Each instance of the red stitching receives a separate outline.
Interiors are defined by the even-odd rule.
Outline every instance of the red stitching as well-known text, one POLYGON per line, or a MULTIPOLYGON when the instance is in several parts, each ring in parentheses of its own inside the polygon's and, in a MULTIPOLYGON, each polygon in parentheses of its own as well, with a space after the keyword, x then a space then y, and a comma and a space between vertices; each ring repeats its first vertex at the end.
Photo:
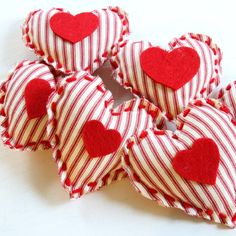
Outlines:
POLYGON ((67 170, 67 166, 66 163, 62 163, 60 170, 62 171, 66 171, 67 170))
POLYGON ((110 176, 110 174, 108 172, 102 179, 103 185, 107 185, 106 184, 110 176))
POLYGON ((230 112, 229 108, 225 105, 221 105, 220 110, 228 114, 229 112, 230 114, 230 112))
POLYGON ((111 115, 116 116, 118 116, 122 114, 119 112, 115 112, 111 111, 111 115))
POLYGON ((184 126, 184 123, 180 123, 178 127, 177 125, 177 128, 178 130, 182 130, 184 126))
POLYGON ((87 75, 83 77, 85 78, 83 79, 85 79, 91 82, 95 79, 87 75))
POLYGON ((60 141, 59 137, 56 133, 55 136, 55 144, 58 145, 59 145, 60 141))
POLYGON ((139 137, 141 139, 145 138, 146 136, 147 138, 148 133, 145 129, 144 131, 142 131, 139 137))
POLYGON ((97 90, 103 93, 105 93, 105 91, 102 87, 101 85, 97 85, 97 90))
POLYGON ((153 188, 148 188, 148 193, 149 191, 152 195, 156 195, 158 193, 157 190, 156 190, 153 188))
POLYGON ((23 149, 24 147, 24 146, 20 144, 16 144, 15 147, 17 149, 23 149))
POLYGON ((173 120, 173 116, 171 114, 167 113, 166 112, 166 116, 168 120, 169 121, 173 120))
POLYGON ((128 42, 124 42, 121 44, 120 45, 121 48, 125 46, 127 43, 128 42))
POLYGON ((190 204, 186 202, 181 201, 181 205, 186 209, 192 208, 194 207, 190 204))
POLYGON ((211 78, 210 83, 211 84, 215 82, 215 78, 211 78))
POLYGON ((1 127, 6 128, 8 128, 9 124, 8 123, 8 119, 7 118, 1 123, 1 127))
POLYGON ((223 97, 224 93, 222 89, 219 91, 218 98, 219 99, 221 99, 223 97))
POLYGON ((78 79, 75 77, 69 77, 71 78, 67 78, 66 81, 67 82, 69 83, 72 82, 76 81, 78 79))
POLYGON ((0 104, 3 104, 5 99, 5 95, 3 95, 0 99, 0 104))
POLYGON ((104 105, 106 109, 107 108, 109 104, 109 101, 104 101, 104 105))
POLYGON ((121 79, 124 79, 124 76, 122 72, 119 72, 118 75, 121 79))
POLYGON ((117 69, 118 68, 118 64, 114 61, 110 61, 110 63, 113 68, 113 69, 117 69))
POLYGON ((219 217, 222 221, 224 224, 227 217, 224 213, 219 213, 219 217))
POLYGON ((132 111, 132 106, 128 107, 123 110, 126 112, 132 111))
POLYGON ((56 113, 56 110, 57 106, 56 102, 52 102, 51 107, 52 112, 55 113, 56 113))
POLYGON ((52 121, 52 125, 55 129, 57 126, 57 120, 54 118, 52 121))
POLYGON ((183 115, 183 117, 186 117, 189 113, 191 110, 189 107, 188 109, 184 110, 183 115))
POLYGON ((54 61, 54 60, 50 55, 49 57, 48 55, 47 60, 49 63, 53 63, 54 61))
POLYGON ((154 134, 157 135, 165 135, 165 131, 163 130, 154 130, 154 134))
POLYGON ((41 144, 47 149, 51 148, 51 146, 50 142, 46 140, 43 140, 39 143, 41 144))
POLYGON ((79 189, 72 190, 72 194, 78 194, 79 196, 82 195, 83 190, 81 189, 83 188, 77 188, 79 189))
POLYGON ((103 57, 107 58, 108 56, 108 52, 107 51, 103 53, 102 56, 103 57))
POLYGON ((35 53, 41 56, 44 56, 45 55, 43 51, 42 50, 38 50, 34 52, 37 52, 35 53))
POLYGON ((60 69, 62 68, 62 64, 58 62, 56 66, 59 70, 60 69))
POLYGON ((229 85, 227 85, 226 89, 227 91, 231 89, 231 88, 232 87, 230 83, 229 85))
POLYGON ((215 48, 211 48, 213 52, 214 55, 218 54, 217 53, 215 48))
POLYGON ((2 108, 0 112, 0 115, 4 117, 6 116, 6 114, 4 108, 2 108))
POLYGON ((141 104, 137 107, 140 109, 144 109, 146 106, 142 104, 141 104))
POLYGON ((130 143, 129 141, 126 147, 129 149, 131 149, 134 144, 134 141, 130 141, 130 143))
POLYGON ((97 186, 97 182, 95 181, 91 182, 87 184, 90 188, 93 188, 97 186))
POLYGON ((203 94, 206 90, 206 88, 202 88, 200 92, 200 94, 203 94))
POLYGON ((169 202, 172 204, 175 202, 175 199, 169 195, 165 194, 164 193, 164 198, 169 202))
POLYGON ((173 139, 177 139, 178 141, 179 137, 175 134, 173 135, 172 136, 173 139))
POLYGON ((71 182, 69 177, 67 177, 64 182, 65 185, 69 187, 71 186, 71 182))
POLYGON ((55 160, 58 161, 60 160, 62 155, 60 150, 58 149, 56 152, 55 156, 55 160))
POLYGON ((131 166, 130 159, 129 160, 129 155, 124 155, 124 160, 126 164, 126 165, 131 166))
POLYGON ((156 118, 157 117, 159 112, 154 110, 149 110, 147 113, 153 117, 151 118, 156 118))
POLYGON ((213 213, 214 213, 212 209, 208 209, 204 212, 209 216, 212 217, 213 213))
POLYGON ((139 176, 135 173, 133 173, 133 177, 136 182, 141 182, 141 180, 139 176))
POLYGON ((208 99, 206 100, 207 104, 208 104, 214 107, 215 107, 215 102, 210 99, 208 99))
POLYGON ((64 87, 62 86, 60 87, 59 87, 57 91, 58 95, 62 95, 64 92, 64 87))

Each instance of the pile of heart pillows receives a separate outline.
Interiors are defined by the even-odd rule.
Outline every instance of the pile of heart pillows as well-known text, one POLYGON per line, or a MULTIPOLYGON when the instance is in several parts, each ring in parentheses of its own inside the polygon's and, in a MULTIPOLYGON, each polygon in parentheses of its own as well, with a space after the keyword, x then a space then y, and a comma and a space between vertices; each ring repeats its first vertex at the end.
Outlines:
POLYGON ((188 214, 221 223, 233 228, 236 224, 236 146, 234 142, 236 138, 236 83, 231 83, 220 91, 216 99, 209 96, 220 82, 222 52, 208 35, 188 33, 169 42, 167 48, 163 49, 146 41, 129 41, 129 21, 126 13, 118 7, 108 7, 103 9, 73 15, 64 9, 54 8, 48 11, 38 10, 30 13, 23 24, 22 31, 24 43, 39 57, 34 61, 24 60, 18 63, 0 87, 0 98, 2 122, 2 140, 7 147, 24 151, 33 151, 43 149, 51 149, 53 158, 57 166, 62 185, 73 199, 106 186, 115 181, 128 178, 136 190, 145 197, 155 201, 159 205, 181 209, 188 214), (134 98, 115 107, 113 95, 105 86, 101 78, 92 74, 106 62, 110 63, 113 73, 113 77, 119 84, 133 93, 134 98), (167 125, 169 121, 176 125, 176 130, 168 130, 167 125))

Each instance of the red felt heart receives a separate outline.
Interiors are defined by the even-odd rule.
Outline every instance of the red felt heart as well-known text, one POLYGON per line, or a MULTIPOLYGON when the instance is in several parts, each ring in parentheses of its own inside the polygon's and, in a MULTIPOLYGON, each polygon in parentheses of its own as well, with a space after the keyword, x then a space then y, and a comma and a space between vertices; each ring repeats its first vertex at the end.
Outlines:
POLYGON ((82 40, 86 37, 93 33, 98 26, 99 22, 98 17, 92 13, 88 12, 78 14, 74 16, 69 13, 67 13, 61 12, 56 14, 51 17, 50 22, 50 26, 54 33, 61 37, 62 38, 72 43, 75 43, 82 40))
POLYGON ((121 137, 120 133, 116 130, 110 129, 105 129, 105 128, 101 122, 96 120, 91 120, 87 122, 86 122, 83 129, 82 134, 83 139, 85 147, 91 158, 92 157, 97 157, 106 155, 116 151, 121 143, 121 137))
POLYGON ((158 83, 162 84, 174 90, 176 90, 180 88, 192 79, 199 69, 200 65, 200 58, 198 54, 194 49, 187 47, 180 47, 173 50, 169 52, 162 49, 158 47, 151 47, 141 53, 140 60, 141 66, 145 73, 151 78, 158 83))
POLYGON ((194 142, 190 150, 183 150, 177 153, 173 161, 173 167, 177 173, 185 179, 195 181, 202 184, 207 184, 214 185, 216 182, 217 172, 218 170, 220 157, 218 148, 216 144, 212 139, 206 138, 200 138, 194 142))
POLYGON ((48 81, 47 81, 43 79, 37 78, 32 80, 26 85, 24 93, 26 108, 29 119, 32 119, 43 116, 47 113, 46 106, 49 96, 52 92, 53 90, 50 85, 48 81))

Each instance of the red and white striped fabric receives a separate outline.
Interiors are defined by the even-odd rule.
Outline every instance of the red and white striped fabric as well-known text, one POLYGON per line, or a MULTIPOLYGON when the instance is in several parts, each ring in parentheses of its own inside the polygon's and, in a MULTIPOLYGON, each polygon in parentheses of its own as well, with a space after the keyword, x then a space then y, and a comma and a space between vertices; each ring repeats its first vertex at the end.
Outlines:
MULTIPOLYGON (((124 167, 137 191, 147 198, 154 200, 160 205, 167 207, 172 207, 180 209, 191 215, 196 216, 224 224, 230 227, 234 227, 236 223, 236 149, 235 141, 236 139, 236 129, 235 122, 230 121, 234 118, 224 106, 222 111, 222 104, 215 100, 206 100, 201 99, 191 103, 184 112, 179 115, 177 119, 178 128, 175 132, 169 131, 161 131, 154 129, 148 129, 141 134, 131 138, 127 143, 123 160, 124 167), (172 165, 173 158, 179 151, 190 149, 194 141, 203 137, 207 137, 213 140, 218 147, 220 156, 220 161, 215 185, 200 184, 196 182, 187 180, 181 177, 174 169, 172 165)), ((206 150, 199 150, 199 156, 201 152, 208 152, 207 148, 206 150)))
POLYGON ((220 63, 221 61, 221 54, 220 50, 210 37, 205 35, 188 33, 179 38, 174 38, 169 44, 168 51, 180 47, 189 47, 195 49, 200 58, 200 68, 197 74, 193 78, 192 80, 187 83, 181 88, 175 91, 167 87, 156 82, 146 75, 142 69, 140 62, 140 56, 143 51, 154 46, 149 42, 142 41, 136 42, 128 41, 121 46, 113 48, 113 55, 111 59, 111 64, 113 67, 115 72, 114 77, 116 81, 117 81, 126 88, 130 88, 133 93, 146 98, 161 108, 165 112, 166 112, 169 119, 175 118, 177 114, 179 114, 189 102, 197 97, 205 97, 218 85, 221 71, 220 63))
POLYGON ((120 159, 122 147, 125 141, 131 136, 136 133, 140 134, 143 129, 150 128, 155 125, 162 126, 164 121, 162 114, 158 108, 144 99, 135 99, 124 103, 113 109, 113 98, 111 92, 106 90, 100 77, 94 77, 86 72, 82 71, 64 79, 48 105, 49 122, 48 131, 49 136, 54 135, 52 142, 54 147, 53 154, 55 160, 58 166, 58 169, 62 184, 69 193, 71 198, 77 198, 89 192, 97 190, 103 186, 108 184, 115 180, 119 180, 126 175, 122 168, 120 159), (95 158, 91 158, 85 148, 82 136, 82 130, 85 123, 90 120, 98 120, 104 125, 106 129, 116 129, 121 135, 122 141, 117 151, 101 157, 95 158))
POLYGON ((218 94, 218 98, 228 106, 234 116, 236 117, 236 81, 234 81, 230 83, 225 87, 220 90, 218 94))
POLYGON ((59 12, 68 12, 62 9, 55 8, 48 11, 38 10, 30 13, 23 26, 23 38, 27 47, 33 49, 36 54, 57 69, 66 72, 86 70, 92 73, 104 63, 108 58, 112 48, 117 44, 122 44, 129 32, 129 27, 126 13, 118 7, 110 7, 100 10, 94 10, 92 13, 99 17, 99 26, 91 35, 74 44, 69 42, 56 35, 50 27, 50 20, 52 16, 59 12))
POLYGON ((6 81, 1 85, 1 89, 0 102, 2 105, 1 114, 4 118, 1 125, 3 127, 3 131, 1 135, 3 140, 3 143, 9 147, 22 150, 30 150, 45 149, 50 148, 50 143, 49 141, 51 137, 47 137, 47 133, 46 129, 47 125, 47 115, 42 117, 33 119, 29 119, 27 114, 24 93, 26 85, 33 79, 38 78, 48 81, 52 89, 55 89, 56 83, 54 76, 51 72, 48 66, 37 61, 28 61, 26 60, 19 63, 15 68, 6 81))

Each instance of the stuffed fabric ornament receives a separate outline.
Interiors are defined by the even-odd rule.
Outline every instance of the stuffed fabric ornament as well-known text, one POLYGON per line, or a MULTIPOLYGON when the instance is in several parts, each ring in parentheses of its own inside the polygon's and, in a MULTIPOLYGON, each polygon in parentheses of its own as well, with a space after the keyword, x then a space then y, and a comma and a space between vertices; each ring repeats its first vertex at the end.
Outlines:
POLYGON ((67 73, 74 71, 86 70, 92 73, 104 63, 108 58, 111 52, 111 49, 116 45, 122 44, 129 32, 128 20, 125 12, 117 7, 109 7, 104 9, 81 13, 74 15, 70 14, 68 11, 58 8, 54 8, 48 11, 38 10, 30 13, 23 27, 23 38, 27 47, 34 50, 35 54, 57 69, 67 73))
POLYGON ((97 190, 103 186, 108 184, 115 180, 122 179, 126 174, 121 165, 121 160, 122 148, 126 140, 135 133, 140 134, 142 130, 156 126, 162 127, 164 120, 162 114, 158 108, 144 99, 136 99, 126 102, 113 109, 113 98, 111 92, 106 90, 100 77, 94 77, 86 72, 82 71, 66 77, 62 82, 56 93, 52 97, 48 105, 49 124, 48 129, 48 137, 54 136, 52 142, 53 150, 53 156, 58 166, 58 169, 62 184, 69 193, 72 198, 76 198, 93 191, 97 190))
POLYGON ((169 44, 166 50, 153 46, 150 42, 140 41, 137 42, 127 41, 113 49, 113 55, 111 59, 111 64, 114 70, 114 79, 126 88, 128 88, 136 95, 144 97, 160 107, 167 116, 169 120, 175 119, 177 114, 179 114, 189 102, 197 97, 206 97, 219 83, 221 72, 221 52, 217 45, 213 42, 211 38, 205 35, 189 33, 178 38, 174 38, 169 44))
POLYGON ((2 138, 4 144, 11 148, 22 150, 29 150, 46 149, 50 148, 50 141, 51 137, 47 135, 46 129, 47 127, 47 114, 46 105, 50 95, 55 91, 59 77, 55 77, 52 69, 44 63, 37 61, 29 61, 25 60, 19 63, 18 63, 6 81, 2 83, 0 95, 1 111, 1 115, 3 118, 1 125, 3 127, 2 138))
POLYGON ((235 156, 236 150, 235 142, 236 138, 236 126, 235 119, 227 108, 218 101, 209 99, 206 100, 202 99, 190 103, 188 107, 177 117, 177 129, 175 132, 169 131, 162 131, 154 128, 145 130, 140 135, 136 135, 127 142, 123 159, 124 166, 134 187, 145 197, 156 201, 159 205, 181 209, 190 215, 196 216, 224 224, 230 227, 234 227, 236 222, 236 204, 235 200, 236 196, 236 160, 235 156))

